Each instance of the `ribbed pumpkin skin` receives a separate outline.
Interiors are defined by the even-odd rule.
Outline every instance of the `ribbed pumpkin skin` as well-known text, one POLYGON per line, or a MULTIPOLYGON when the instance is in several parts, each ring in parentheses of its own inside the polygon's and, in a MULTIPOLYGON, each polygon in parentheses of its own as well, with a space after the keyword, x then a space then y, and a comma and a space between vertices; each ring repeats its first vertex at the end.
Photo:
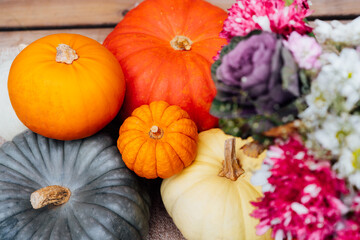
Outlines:
POLYGON ((124 121, 119 131, 118 148, 122 155, 124 161, 128 168, 134 171, 137 175, 147 178, 167 178, 177 173, 192 163, 196 155, 198 135, 196 124, 192 121, 187 113, 179 107, 175 105, 170 105, 163 101, 156 101, 148 105, 144 105, 134 110, 131 116, 124 121), (161 139, 152 139, 149 134, 152 126, 158 126, 163 132, 161 139))
POLYGON ((14 60, 9 73, 8 86, 10 101, 19 119, 30 129, 35 132, 47 137, 62 140, 70 140, 84 138, 97 132, 110 122, 117 114, 122 104, 125 92, 125 82, 121 67, 115 57, 99 43, 89 38, 76 34, 53 34, 40 39, 27 46, 14 60), (66 44, 76 51, 79 58, 71 64, 59 63, 55 61, 56 55, 56 47, 60 44, 66 44))
POLYGON ((222 163, 224 159, 224 144, 225 140, 233 137, 225 134, 221 129, 212 129, 207 131, 204 131, 199 134, 198 153, 193 163, 186 169, 170 178, 163 180, 161 187, 161 196, 165 207, 174 222, 186 239, 193 240, 215 240, 219 239, 226 240, 271 240, 270 231, 261 236, 256 235, 255 228, 259 221, 249 215, 254 209, 250 202, 255 201, 262 196, 261 188, 253 186, 250 182, 252 171, 259 169, 266 153, 262 153, 258 158, 251 158, 247 156, 239 149, 245 144, 251 141, 250 139, 244 140, 236 137, 236 145, 237 157, 240 161, 245 172, 235 181, 219 176, 218 175, 222 168, 222 163))
POLYGON ((30 131, 28 131, 15 137, 12 142, 6 142, 0 149, 0 240, 7 240, 14 239, 23 240, 32 239, 36 240, 71 239, 115 239, 143 239, 146 235, 148 230, 149 210, 149 197, 140 187, 135 176, 124 164, 118 151, 111 138, 105 135, 97 134, 89 138, 71 141, 60 141, 46 138, 30 131), (56 207, 46 207, 35 210, 30 203, 30 196, 33 191, 49 185, 61 185, 69 188, 72 194, 69 201, 63 205, 56 207))
POLYGON ((227 15, 225 11, 202 0, 145 0, 134 9, 129 12, 104 41, 104 45, 117 57, 124 71, 127 85, 127 92, 121 114, 124 118, 128 117, 134 109, 142 105, 158 100, 163 100, 171 104, 177 105, 184 109, 196 123, 200 131, 211 128, 217 124, 217 119, 209 114, 211 103, 216 94, 216 89, 211 78, 210 69, 213 58, 227 41, 219 37, 220 32, 227 15), (193 43, 191 50, 187 51, 176 50, 170 45, 170 41, 177 35, 187 36, 193 43))

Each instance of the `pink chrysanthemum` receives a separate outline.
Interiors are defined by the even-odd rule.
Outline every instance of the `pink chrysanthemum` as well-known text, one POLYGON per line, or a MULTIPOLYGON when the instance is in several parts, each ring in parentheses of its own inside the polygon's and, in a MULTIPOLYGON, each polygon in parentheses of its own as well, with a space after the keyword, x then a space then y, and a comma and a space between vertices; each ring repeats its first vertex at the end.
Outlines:
POLYGON ((358 193, 358 194, 353 200, 352 208, 359 218, 360 220, 360 193, 358 193))
POLYGON ((304 22, 304 19, 312 13, 309 8, 307 0, 295 0, 290 6, 286 6, 284 0, 237 0, 228 11, 228 18, 225 20, 223 30, 219 35, 229 40, 235 36, 245 36, 251 31, 257 29, 271 31, 275 33, 283 35, 286 38, 292 31, 296 31, 301 34, 305 34, 311 32, 312 28, 304 22))
POLYGON ((335 240, 360 240, 360 193, 359 193, 353 198, 352 202, 348 216, 348 218, 342 222, 338 224, 338 230, 336 234, 335 240))
POLYGON ((292 32, 289 36, 288 41, 284 40, 283 43, 291 52, 294 57, 300 68, 309 69, 313 69, 313 68, 317 69, 321 67, 321 63, 319 59, 322 52, 322 47, 318 43, 315 38, 305 35, 301 35, 296 32, 292 32))
POLYGON ((316 159, 310 154, 308 150, 296 136, 284 143, 280 143, 276 146, 271 146, 265 164, 269 165, 271 175, 267 180, 271 186, 270 190, 264 193, 264 197, 257 202, 252 203, 258 208, 251 215, 261 220, 257 228, 257 233, 261 235, 266 232, 269 228, 273 228, 273 236, 277 239, 282 239, 287 236, 295 237, 299 240, 315 240, 325 239, 334 234, 336 225, 340 220, 347 209, 340 199, 341 194, 347 193, 345 182, 337 177, 332 170, 328 161, 321 161, 316 159))
POLYGON ((360 219, 356 220, 358 221, 348 220, 346 220, 339 225, 343 225, 340 230, 337 231, 335 237, 334 235, 334 240, 359 240, 360 238, 360 228, 359 224, 360 219))

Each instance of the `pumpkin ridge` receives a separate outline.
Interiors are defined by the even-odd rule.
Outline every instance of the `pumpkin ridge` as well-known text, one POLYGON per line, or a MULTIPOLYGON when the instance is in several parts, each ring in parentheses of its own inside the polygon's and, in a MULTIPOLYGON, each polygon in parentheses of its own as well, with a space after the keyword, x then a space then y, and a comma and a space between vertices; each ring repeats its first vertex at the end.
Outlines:
MULTIPOLYGON (((76 83, 74 81, 74 87, 75 85, 78 87, 76 87, 79 92, 79 95, 82 96, 86 96, 86 93, 81 86, 82 80, 81 82, 79 78, 78 77, 76 83)), ((87 100, 89 100, 82 97, 79 102, 79 105, 80 103, 82 107, 80 108, 90 110, 86 101, 87 100)), ((82 118, 84 124, 84 121, 86 126, 90 126, 92 125, 90 120, 89 119, 88 115, 87 115, 82 118)), ((79 65, 78 68, 83 69, 81 72, 84 74, 85 73, 88 75, 86 76, 90 76, 89 72, 84 70, 84 65, 77 64, 79 65)), ((103 90, 100 86, 98 86, 98 89, 106 99, 108 103, 110 102, 103 90)), ((99 85, 97 84, 95 82, 97 81, 93 82, 94 84, 99 85)), ((99 128, 98 130, 100 130, 99 128)))
POLYGON ((197 143, 197 142, 193 137, 188 135, 181 132, 167 132, 167 134, 171 133, 172 134, 179 134, 184 136, 194 141, 196 145, 197 143))
POLYGON ((155 157, 154 155, 155 159, 155 165, 154 163, 155 167, 155 172, 157 177, 159 177, 158 174, 157 168, 158 169, 157 165, 158 161, 156 157, 158 155, 156 154, 157 152, 158 141, 155 141, 155 151, 154 149, 155 157))
MULTIPOLYGON (((194 104, 193 98, 195 93, 198 93, 198 89, 195 89, 195 92, 192 85, 193 85, 193 82, 191 80, 191 76, 189 72, 189 67, 188 69, 187 60, 186 62, 185 58, 179 58, 182 60, 184 69, 185 69, 183 73, 184 75, 184 79, 186 79, 186 80, 181 82, 186 83, 190 83, 188 84, 189 88, 189 92, 190 92, 189 96, 191 100, 191 104, 194 104)), ((191 115, 191 119, 193 119, 192 117, 193 113, 191 111, 191 113, 187 110, 185 110, 189 117, 190 119, 190 113, 191 115)), ((186 85, 183 85, 181 89, 182 91, 186 85)), ((172 89, 177 89, 175 85, 175 88, 169 88, 172 89)))
MULTIPOLYGON (((116 36, 114 36, 112 41, 114 40, 118 40, 120 34, 121 35, 145 35, 143 36, 148 37, 156 39, 160 41, 160 42, 163 41, 164 43, 164 47, 167 47, 167 42, 170 40, 167 38, 161 38, 155 35, 157 33, 152 33, 138 32, 134 32, 130 31, 128 32, 120 32, 116 33, 116 36)), ((104 41, 104 45, 106 45, 109 43, 105 42, 104 41)), ((131 26, 129 25, 125 26, 131 28, 131 26)), ((159 47, 158 45, 157 47, 159 47)), ((145 49, 147 49, 146 47, 145 49)))
MULTIPOLYGON (((103 152, 104 151, 108 149, 114 147, 110 145, 111 146, 103 146, 103 148, 99 149, 99 150, 90 160, 89 158, 89 163, 87 163, 87 165, 83 167, 83 168, 81 172, 77 172, 76 176, 81 178, 81 175, 85 173, 86 174, 92 164, 93 164, 93 160, 97 159, 103 152)), ((80 162, 80 164, 84 161, 78 160, 75 162, 80 162)), ((78 164, 77 166, 79 166, 78 164)))
MULTIPOLYGON (((38 184, 36 185, 41 186, 41 184, 34 180, 32 180, 27 176, 23 174, 18 172, 14 169, 13 168, 2 163, 0 163, 0 166, 2 166, 7 169, 12 171, 12 175, 14 176, 13 174, 16 173, 21 176, 22 176, 23 179, 27 179, 31 181, 33 183, 38 184)), ((12 161, 16 163, 16 165, 20 166, 24 169, 21 170, 27 170, 27 168, 22 164, 12 157, 10 155, 6 154, 12 161)), ((28 174, 32 174, 32 172, 30 171, 28 171, 28 174)), ((16 174, 15 175, 16 177, 16 174)))
MULTIPOLYGON (((81 141, 78 147, 76 153, 76 157, 75 155, 74 160, 71 168, 69 169, 75 169, 76 163, 78 161, 79 157, 80 150, 82 149, 84 141, 81 141)), ((67 182, 70 182, 74 181, 74 174, 71 174, 71 176, 70 181, 67 182)), ((75 176, 78 177, 78 175, 75 176)), ((75 190, 74 188, 73 190, 75 190)))
MULTIPOLYGON (((93 161, 97 159, 102 155, 100 154, 104 154, 107 150, 110 150, 114 148, 114 146, 110 145, 108 146, 104 146, 104 148, 103 148, 91 159, 90 164, 89 163, 86 170, 90 169, 96 162, 97 161, 93 161)), ((96 166, 95 167, 96 169, 96 166)))
MULTIPOLYGON (((144 134, 144 133, 140 131, 136 131, 136 132, 140 132, 140 133, 137 137, 133 138, 131 141, 139 140, 140 139, 144 139, 144 137, 145 136, 141 135, 140 134, 144 134)), ((124 131, 120 134, 123 134, 125 132, 132 132, 136 130, 129 129, 129 130, 124 131)), ((126 144, 124 148, 122 148, 122 151, 124 151, 124 149, 126 146, 126 144)), ((120 148, 119 149, 120 151, 120 148)))
MULTIPOLYGON (((47 156, 47 158, 45 158, 45 150, 47 153, 47 155, 49 155, 49 147, 50 149, 49 143, 50 139, 46 139, 46 138, 40 135, 37 135, 36 138, 36 142, 35 142, 40 153, 41 159, 44 165, 45 169, 46 170, 50 169, 47 163, 46 159, 49 159, 50 157, 51 156, 47 156), (41 148, 40 144, 41 144, 42 141, 46 146, 45 145, 45 149, 41 148)), ((36 133, 28 132, 30 134, 24 137, 26 138, 30 136, 35 134, 36 133)), ((46 179, 48 180, 47 177, 46 179)), ((48 182, 47 183, 48 185, 48 182)))
MULTIPOLYGON (((36 184, 39 186, 41 186, 41 184, 39 184, 39 183, 32 180, 23 174, 15 170, 14 169, 7 166, 4 166, 6 165, 0 163, 0 166, 2 166, 12 171, 13 172, 18 173, 18 175, 19 175, 24 179, 30 180, 28 181, 36 184)), ((22 185, 25 187, 28 187, 26 186, 22 185)))
POLYGON ((174 151, 178 157, 180 161, 183 166, 183 169, 187 168, 186 167, 184 162, 177 152, 170 143, 168 143, 174 151))
MULTIPOLYGON (((92 79, 93 84, 97 86, 97 90, 98 90, 102 93, 102 97, 106 99, 105 102, 109 103, 113 101, 110 100, 109 94, 102 88, 102 84, 99 83, 99 79, 102 79, 98 77, 96 77, 92 79)), ((80 64, 79 62, 77 68, 81 68, 83 70, 76 70, 84 73, 86 72, 88 75, 97 76, 101 76, 101 73, 100 73, 93 68, 88 69, 87 70, 85 66, 86 64, 82 62, 80 64), (89 73, 90 70, 92 74, 89 73)), ((89 58, 88 58, 85 60, 92 61, 97 61, 89 58)), ((79 89, 81 89, 81 86, 78 86, 79 89)), ((81 84, 79 83, 81 82, 77 81, 78 84, 81 84)), ((102 62, 101 65, 103 65, 102 62)), ((83 97, 82 99, 84 99, 83 97)))
POLYGON ((206 158, 209 158, 214 157, 212 155, 198 154, 196 158, 197 160, 196 162, 200 164, 201 162, 201 165, 205 165, 212 166, 220 169, 218 170, 220 171, 222 166, 221 163, 217 164, 215 162, 211 161, 212 162, 208 162, 201 160, 202 159, 198 156, 202 156, 206 158))
POLYGON ((70 239, 75 239, 73 236, 73 232, 71 231, 71 227, 70 226, 68 217, 64 220, 66 220, 66 223, 65 224, 69 232, 70 237, 72 238, 70 239))
MULTIPOLYGON (((177 200, 173 200, 173 204, 171 210, 170 209, 169 213, 173 213, 174 211, 174 207, 178 204, 176 204, 179 199, 188 192, 192 190, 196 185, 204 181, 208 181, 208 177, 211 175, 203 175, 202 178, 195 182, 192 182, 191 186, 189 187, 185 190, 179 195, 178 196, 176 199, 177 200)), ((172 180, 176 179, 176 177, 179 177, 175 175, 175 176, 172 180)))
MULTIPOLYGON (((14 144, 17 148, 18 151, 21 152, 25 160, 26 159, 32 167, 32 170, 35 170, 36 174, 37 174, 44 178, 45 180, 45 176, 36 168, 35 167, 32 161, 26 157, 24 153, 21 148, 19 148, 17 144, 14 144)), ((23 138, 24 141, 23 141, 25 145, 26 143, 27 150, 29 150, 30 151, 34 159, 36 159, 35 155, 30 147, 29 140, 28 138, 23 138)), ((13 160, 17 161, 14 159, 13 159, 13 160)), ((38 150, 40 151, 39 148, 38 150)), ((27 170, 27 167, 26 168, 27 170)))
POLYGON ((174 123, 178 121, 183 119, 187 119, 191 120, 190 115, 183 109, 180 106, 176 105, 169 105, 164 111, 163 115, 162 117, 164 118, 161 122, 164 127, 165 125, 165 127, 168 132, 168 128, 174 123), (165 117, 166 117, 169 119, 166 119, 165 117), (164 115, 166 116, 164 117, 164 115))
MULTIPOLYGON (((28 224, 32 223, 34 219, 30 219, 29 221, 18 229, 17 230, 16 234, 13 236, 13 239, 16 239, 16 235, 17 237, 18 235, 21 231, 23 229, 27 226, 28 226, 28 224)), ((43 212, 40 213, 40 214, 35 217, 37 218, 43 214, 45 213, 43 212)), ((13 216, 15 216, 14 214, 13 216)))
MULTIPOLYGON (((184 20, 182 27, 180 28, 181 30, 182 35, 186 35, 185 36, 187 35, 185 31, 186 27, 188 23, 189 16, 191 11, 189 11, 193 8, 193 4, 189 4, 186 9, 186 16, 185 14, 183 18, 184 20)), ((194 43, 194 39, 190 39, 193 41, 194 43)))
MULTIPOLYGON (((196 45, 197 45, 203 42, 204 41, 215 40, 219 40, 219 38, 217 37, 208 37, 210 38, 205 38, 200 40, 196 40, 194 38, 194 43, 195 45, 195 41, 196 41, 196 45)), ((207 58, 199 53, 200 52, 194 51, 196 54, 200 54, 198 55, 205 57, 203 58, 207 58)), ((226 44, 227 43, 223 44, 226 45, 226 44)))
MULTIPOLYGON (((149 152, 146 150, 151 149, 155 148, 154 149, 154 158, 152 158, 152 155, 149 159, 146 155, 146 157, 142 159, 141 171, 139 171, 140 176, 144 176, 148 177, 148 175, 143 173, 146 166, 151 164, 148 163, 153 163, 153 160, 151 159, 155 159, 155 164, 154 162, 155 170, 150 172, 155 173, 156 177, 158 177, 157 173, 156 156, 156 150, 157 140, 154 141, 151 137, 145 141, 143 145, 139 148, 139 154, 142 150, 142 148, 146 148, 142 151, 149 152)), ((134 165, 134 171, 135 169, 135 163, 134 165)), ((146 171, 144 172, 148 172, 150 171, 146 171)), ((143 158, 143 155, 142 156, 143 158)), ((136 159, 137 161, 137 158, 136 159)))
MULTIPOLYGON (((260 191, 259 193, 259 190, 253 185, 249 182, 246 182, 245 180, 244 184, 251 189, 254 190, 258 193, 259 197, 262 195, 260 191)), ((237 190, 240 191, 241 190, 238 185, 237 190)), ((243 192, 243 189, 242 190, 243 192)))
MULTIPOLYGON (((131 232, 136 232, 140 239, 141 237, 141 232, 135 227, 125 219, 114 211, 102 205, 100 205, 92 203, 85 202, 81 202, 81 204, 90 205, 94 206, 94 205, 99 208, 100 208, 105 212, 109 213, 113 215, 116 215, 120 220, 121 218, 122 222, 127 224, 127 227, 132 227, 132 229, 135 230, 131 232)), ((117 237, 113 238, 116 239, 117 239, 117 237)), ((99 239, 94 239, 97 240, 99 239)))
MULTIPOLYGON (((223 213, 222 217, 219 219, 226 219, 225 216, 226 211, 224 210, 228 207, 232 205, 228 204, 227 204, 230 198, 231 194, 229 194, 232 186, 229 183, 228 186, 227 193, 223 195, 225 195, 223 207, 223 210, 221 212, 223 213)), ((222 227, 224 230, 226 223, 226 221, 223 221, 222 227)))
POLYGON ((14 217, 20 214, 25 213, 30 211, 31 212, 33 210, 30 206, 28 209, 22 210, 12 214, 13 215, 6 216, 4 219, 4 220, 0 221, 0 224, 4 222, 5 221, 6 221, 6 218, 13 217, 14 217))
MULTIPOLYGON (((136 192, 136 190, 126 185, 113 185, 111 186, 106 186, 98 188, 82 191, 83 194, 86 194, 90 196, 93 196, 97 194, 96 191, 102 189, 100 190, 105 190, 100 192, 102 193, 113 194, 121 197, 127 199, 137 205, 145 204, 145 200, 144 199, 140 194, 136 192), (136 199, 140 200, 142 200, 138 202, 127 196, 123 194, 118 193, 109 191, 105 191, 107 190, 111 190, 111 188, 120 188, 124 190, 128 189, 132 191, 132 195, 136 196, 136 199), (90 192, 88 193, 83 193, 85 192, 90 192), (95 192, 95 194, 93 193, 91 192, 95 192)), ((78 200, 77 200, 77 202, 82 202, 78 200)), ((146 215, 145 211, 144 214, 145 215, 146 215)))
POLYGON ((55 219, 53 227, 52 227, 50 232, 48 233, 50 233, 48 238, 46 239, 52 239, 52 237, 51 237, 55 229, 56 229, 55 226, 57 226, 59 221, 62 219, 58 218, 56 219, 55 219))
MULTIPOLYGON (((137 207, 143 205, 147 205, 146 200, 137 192, 132 195, 136 195, 140 201, 141 202, 138 202, 130 198, 125 195, 122 195, 118 193, 108 193, 110 194, 114 194, 119 196, 123 198, 128 200, 136 205, 137 207)), ((149 212, 142 208, 139 208, 139 209, 143 214, 144 216, 148 216, 149 218, 149 212)), ((130 187, 123 185, 125 186, 120 186, 123 188, 128 188, 130 187)), ((132 190, 134 189, 129 189, 132 190)))
POLYGON ((197 143, 197 140, 192 137, 194 136, 191 136, 182 132, 167 131, 167 133, 171 133, 176 134, 174 133, 179 134, 180 134, 191 139, 196 143, 197 143))
POLYGON ((168 30, 171 30, 172 34, 175 35, 176 35, 176 32, 172 23, 169 19, 167 14, 167 10, 162 7, 159 3, 158 1, 157 5, 158 3, 157 7, 158 5, 158 9, 159 13, 161 11, 165 14, 157 14, 163 17, 161 18, 165 19, 161 22, 165 22, 169 24, 166 24, 169 26, 168 30))
MULTIPOLYGON (((168 144, 172 150, 172 148, 171 145, 166 142, 159 142, 156 146, 156 147, 161 144, 163 145, 168 144)), ((171 172, 175 172, 173 165, 171 163, 173 162, 171 161, 170 160, 169 165, 171 169, 171 172)), ((157 175, 159 175, 157 171, 158 167, 159 160, 158 162, 156 159, 156 171, 157 175)), ((162 156, 164 157, 168 157, 169 155, 168 151, 164 151, 166 155, 167 156, 162 156)), ((165 150, 167 149, 163 146, 161 147, 165 150)), ((157 153, 157 149, 155 149, 155 153, 156 153, 157 153)), ((176 154, 178 156, 176 152, 173 150, 176 154)), ((182 163, 183 167, 184 167, 183 163, 180 161, 182 163)), ((155 154, 155 156, 158 155, 156 154, 155 154)))
MULTIPOLYGON (((168 108, 168 107, 171 105, 166 102, 168 104, 163 110, 161 113, 161 115, 157 118, 159 119, 159 123, 163 126, 162 121, 163 123, 163 119, 162 118, 165 112, 168 108)), ((164 131, 165 133, 166 128, 162 130, 164 131)), ((150 108, 150 105, 149 106, 150 108)))
MULTIPOLYGON (((86 231, 84 227, 81 224, 78 217, 75 214, 75 212, 73 208, 69 208, 69 209, 68 215, 72 214, 71 215, 76 222, 77 224, 83 232, 88 238, 88 239, 92 239, 86 231)), ((70 232, 72 232, 71 229, 70 232)))
MULTIPOLYGON (((140 49, 130 53, 131 54, 126 55, 122 55, 120 59, 119 57, 119 60, 122 64, 122 59, 126 58, 133 57, 133 55, 138 54, 143 54, 145 50, 146 51, 152 50, 158 48, 166 48, 166 46, 152 46, 154 47, 149 47, 140 49)), ((150 65, 154 62, 150 63, 148 64, 150 65)))
MULTIPOLYGON (((161 70, 162 71, 156 71, 156 74, 152 76, 152 81, 150 85, 149 83, 149 90, 150 94, 148 94, 148 98, 147 98, 146 102, 149 103, 152 101, 150 100, 155 98, 153 98, 153 94, 157 92, 152 90, 156 87, 157 87, 158 83, 157 80, 160 75, 163 71, 162 67, 161 70)), ((168 58, 164 58, 160 63, 159 66, 161 66, 166 62, 171 61, 172 58, 169 58, 173 56, 169 55, 168 58)), ((164 99, 167 103, 168 96, 168 94, 166 98, 164 96, 163 101, 164 99)), ((169 81, 167 81, 168 83, 169 86, 169 81)), ((166 93, 169 94, 169 92, 166 93)))
MULTIPOLYGON (((140 237, 141 239, 142 233, 141 235, 141 230, 137 228, 137 227, 132 224, 126 219, 113 210, 103 205, 97 204, 98 203, 86 202, 80 202, 78 203, 85 204, 94 205, 98 207, 102 207, 100 208, 107 210, 105 211, 109 211, 117 215, 118 216, 125 222, 134 229, 135 229, 138 234, 140 237)), ((137 205, 135 206, 138 208, 140 208, 137 205)))
MULTIPOLYGON (((196 56, 200 57, 200 58, 205 60, 207 63, 211 64, 211 60, 210 62, 205 56, 201 54, 196 51, 193 51, 193 55, 197 55, 196 56)), ((198 61, 195 62, 198 63, 198 61)), ((191 56, 193 57, 195 56, 191 56)))
MULTIPOLYGON (((211 81, 210 82, 211 78, 209 78, 209 81, 204 81, 203 80, 203 84, 205 82, 206 83, 206 87, 210 90, 214 90, 215 89, 215 85, 213 81, 211 81)), ((204 67, 199 60, 200 59, 194 58, 192 58, 192 59, 197 67, 199 69, 203 69, 204 67)), ((196 53, 194 54, 200 57, 206 61, 210 66, 211 64, 211 62, 204 56, 199 53, 194 52, 196 53)), ((204 76, 204 73, 207 71, 199 71, 202 72, 204 76)), ((210 75, 210 70, 209 73, 208 71, 209 75, 210 75)), ((206 79, 205 77, 204 79, 206 79)), ((209 96, 209 93, 208 94, 209 96)), ((215 95, 214 96, 215 98, 215 95)))
MULTIPOLYGON (((131 187, 136 190, 140 190, 136 187, 136 184, 131 180, 133 179, 124 179, 123 178, 121 183, 117 182, 116 184, 112 185, 105 185, 97 188, 93 188, 91 184, 92 184, 91 182, 88 186, 92 188, 90 189, 78 189, 76 192, 76 194, 91 194, 92 191, 97 190, 98 190, 110 187, 124 187, 128 185, 130 185, 129 182, 129 180, 132 182, 131 187), (88 192, 90 193, 87 193, 88 192)), ((111 181, 110 179, 109 181, 111 181)))
POLYGON ((118 168, 114 168, 109 171, 106 172, 101 174, 102 175, 97 176, 93 179, 89 180, 91 181, 86 182, 82 185, 78 187, 73 189, 73 193, 74 192, 77 191, 75 192, 81 191, 79 192, 83 191, 80 189, 82 188, 86 185, 89 185, 96 181, 100 178, 107 174, 112 172, 115 171, 124 169, 124 167, 120 167, 118 168))
MULTIPOLYGON (((144 145, 147 141, 146 139, 144 142, 143 140, 143 142, 138 149, 137 153, 136 154, 134 160, 135 158, 134 163, 132 167, 133 170, 136 163, 138 161, 137 157, 138 158, 140 150, 144 145)), ((142 172, 143 168, 141 168, 141 172, 138 173, 142 175, 143 175, 143 170, 142 172)), ((128 144, 127 146, 129 146, 128 144)))
MULTIPOLYGON (((18 183, 15 183, 11 182, 11 183, 4 181, 0 180, 1 185, 15 185, 19 187, 23 187, 22 190, 24 190, 24 191, 30 187, 26 186, 25 186, 18 183)), ((11 186, 8 186, 8 188, 0 188, 1 191, 5 191, 18 190, 15 188, 11 188, 11 186)), ((29 193, 30 194, 31 194, 30 190, 29 193)), ((35 189, 32 190, 35 191, 35 189)))
MULTIPOLYGON (((199 97, 199 96, 195 94, 198 94, 198 88, 192 81, 189 85, 190 91, 190 97, 192 104, 199 106, 199 102, 193 100, 200 98, 199 97)), ((204 59, 208 62, 205 57, 195 52, 194 53, 196 54, 192 55, 190 55, 193 63, 196 67, 199 73, 200 72, 204 77, 204 71, 201 70, 205 68, 199 64, 198 61, 199 60, 193 55, 199 56, 204 59)), ((206 84, 206 87, 210 90, 215 88, 215 86, 213 82, 212 82, 210 77, 209 81, 206 81, 206 78, 203 78, 202 83, 202 85, 206 84)), ((185 62, 186 74, 188 81, 186 82, 190 82, 191 77, 188 68, 187 63, 184 58, 183 61, 185 62)), ((210 95, 211 94, 209 90, 207 93, 206 91, 206 95, 210 95)), ((191 119, 193 119, 193 112, 191 112, 191 119)), ((198 123, 198 119, 194 119, 196 123, 197 121, 198 123)), ((197 115, 196 113, 197 118, 199 117, 198 113, 197 115)), ((210 107, 209 105, 208 109, 208 111, 210 107)), ((215 93, 214 96, 212 97, 215 97, 215 93)))
MULTIPOLYGON (((185 150, 187 152, 187 156, 191 156, 192 155, 186 147, 187 146, 184 146, 182 141, 178 141, 177 142, 178 138, 173 138, 174 141, 175 139, 176 144, 180 145, 184 151, 185 150)), ((175 152, 176 152, 176 151, 172 144, 173 143, 172 140, 169 144, 171 145, 175 152)), ((181 158, 179 157, 182 162, 183 162, 184 166, 185 166, 185 164, 181 158)), ((190 164, 192 162, 191 160, 190 164)), ((195 143, 196 145, 196 142, 195 143)))
MULTIPOLYGON (((38 234, 39 232, 41 233, 42 228, 43 229, 47 230, 45 229, 48 229, 51 224, 54 225, 50 228, 52 229, 55 225, 56 223, 56 219, 53 218, 48 221, 46 221, 46 225, 43 225, 38 228, 29 239, 37 239, 33 237, 35 236, 34 235, 38 234)), ((43 232, 42 234, 40 234, 38 235, 43 236, 44 236, 43 232)), ((49 239, 51 238, 46 238, 49 239)))
MULTIPOLYGON (((242 219, 243 221, 241 222, 246 222, 243 220, 247 218, 247 214, 250 214, 245 210, 247 209, 243 209, 243 206, 246 206, 247 201, 245 201, 243 197, 240 197, 240 186, 238 185, 236 185, 237 193, 238 201, 242 204, 238 204, 241 210, 240 212, 242 213, 242 219)), ((245 227, 245 230, 243 234, 244 238, 245 237, 244 239, 248 239, 246 238, 247 232, 245 227)), ((244 190, 245 189, 242 189, 242 193, 244 190)), ((260 195, 259 197, 262 195, 258 194, 260 195)))
POLYGON ((108 228, 105 228, 107 227, 95 218, 91 216, 88 216, 88 218, 92 219, 102 227, 103 230, 104 228, 105 232, 107 232, 115 239, 117 239, 117 235, 116 237, 115 233, 111 232, 108 228))
MULTIPOLYGON (((134 117, 138 119, 145 124, 147 123, 138 116, 136 115, 131 115, 131 117, 134 117)), ((128 131, 130 130, 125 130, 128 131)), ((131 130, 133 130, 132 128, 131 130)))

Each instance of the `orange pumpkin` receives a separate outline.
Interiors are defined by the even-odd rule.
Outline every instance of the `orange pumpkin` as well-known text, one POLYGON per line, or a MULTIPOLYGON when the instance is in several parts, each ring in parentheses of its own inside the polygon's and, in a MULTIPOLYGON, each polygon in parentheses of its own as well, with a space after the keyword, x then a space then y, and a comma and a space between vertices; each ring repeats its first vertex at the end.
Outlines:
POLYGON ((117 114, 122 104, 125 92, 125 82, 122 70, 116 58, 104 46, 92 39, 76 34, 53 34, 40 39, 27 46, 14 60, 9 73, 8 86, 10 101, 18 117, 29 129, 46 137, 63 140, 79 139, 92 135, 109 123, 117 114))
POLYGON ((135 172, 139 176, 147 178, 167 178, 179 172, 185 167, 191 164, 196 155, 198 135, 196 124, 192 121, 187 113, 179 107, 175 105, 170 105, 163 101, 156 101, 148 105, 143 105, 133 111, 132 115, 126 119, 120 128, 117 146, 127 167, 135 172))
POLYGON ((225 11, 203 0, 145 0, 132 10, 128 12, 124 18, 109 35, 103 43, 118 59, 123 69, 127 85, 127 91, 123 108, 120 113, 123 119, 129 116, 134 109, 144 104, 148 104, 153 101, 163 100, 171 104, 177 105, 184 109, 196 123, 200 131, 211 128, 217 124, 218 119, 208 113, 216 91, 211 75, 210 69, 213 59, 222 46, 226 44, 226 40, 218 37, 227 16, 225 11))

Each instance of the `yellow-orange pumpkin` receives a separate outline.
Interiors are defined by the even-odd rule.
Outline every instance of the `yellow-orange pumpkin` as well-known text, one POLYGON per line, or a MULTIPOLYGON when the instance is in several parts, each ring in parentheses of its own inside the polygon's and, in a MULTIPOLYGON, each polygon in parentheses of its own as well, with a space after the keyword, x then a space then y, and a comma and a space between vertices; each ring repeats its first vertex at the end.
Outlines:
POLYGON ((198 135, 196 124, 192 121, 187 113, 179 107, 175 105, 170 105, 163 101, 156 101, 148 105, 143 105, 133 111, 132 115, 126 119, 120 128, 117 146, 127 167, 135 172, 139 176, 147 178, 167 178, 179 172, 185 167, 191 164, 196 155, 198 135))
POLYGON ((209 110, 216 93, 216 89, 211 76, 210 67, 216 54, 227 41, 219 36, 223 23, 227 16, 225 11, 203 0, 145 0, 132 10, 128 12, 124 18, 109 35, 103 43, 118 59, 123 69, 127 85, 127 93, 125 97, 124 105, 120 113, 123 119, 129 116, 134 109, 144 104, 148 104, 153 101, 163 100, 171 104, 177 105, 184 109, 196 123, 200 131, 214 127, 218 121, 215 117, 209 114, 209 110))
POLYGON ((29 129, 46 137, 63 140, 79 139, 92 135, 109 123, 117 114, 122 104, 125 92, 125 82, 122 70, 117 60, 104 46, 92 39, 76 34, 53 34, 40 39, 32 43, 21 52, 14 60, 9 73, 8 86, 10 101, 18 117, 29 129))

